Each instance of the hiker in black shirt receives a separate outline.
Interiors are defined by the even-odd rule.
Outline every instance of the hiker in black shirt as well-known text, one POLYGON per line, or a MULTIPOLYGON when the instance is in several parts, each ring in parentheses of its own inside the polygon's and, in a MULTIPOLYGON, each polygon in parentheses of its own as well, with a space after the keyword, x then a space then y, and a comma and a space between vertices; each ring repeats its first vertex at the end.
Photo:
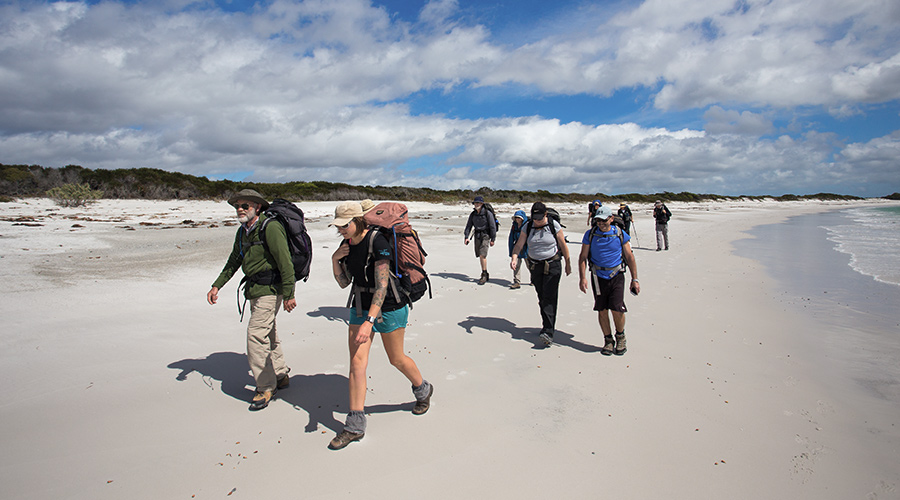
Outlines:
POLYGON ((668 224, 667 224, 671 217, 671 213, 667 207, 660 201, 656 201, 655 204, 653 215, 656 221, 657 247, 656 251, 661 251, 664 243, 664 250, 669 250, 668 233, 668 224))
POLYGON ((478 284, 483 286, 489 279, 489 274, 487 270, 487 256, 489 247, 494 246, 496 237, 497 226, 495 214, 485 205, 484 199, 481 195, 474 197, 473 204, 473 210, 470 214, 464 232, 464 242, 467 246, 470 240, 469 235, 474 228, 474 248, 475 256, 479 259, 482 271, 478 284))

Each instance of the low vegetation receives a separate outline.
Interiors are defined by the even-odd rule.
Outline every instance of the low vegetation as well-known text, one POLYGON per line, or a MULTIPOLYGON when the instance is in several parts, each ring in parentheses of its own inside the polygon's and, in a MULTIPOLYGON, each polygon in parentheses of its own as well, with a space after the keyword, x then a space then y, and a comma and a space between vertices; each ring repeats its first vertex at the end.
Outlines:
POLYGON ((600 193, 553 193, 543 190, 536 191, 496 190, 486 187, 475 190, 456 190, 442 191, 434 189, 393 186, 358 186, 320 181, 276 183, 237 182, 228 180, 212 180, 202 177, 150 168, 142 168, 107 170, 101 169, 93 170, 75 165, 58 168, 47 168, 37 165, 0 165, 0 200, 9 200, 19 197, 53 196, 49 194, 52 190, 69 185, 83 186, 97 197, 116 199, 223 199, 242 189, 248 188, 256 190, 269 199, 280 197, 295 201, 328 201, 358 199, 420 201, 442 203, 453 203, 462 200, 470 200, 478 193, 493 203, 519 203, 540 200, 547 202, 588 202, 594 199, 605 201, 652 202, 658 199, 669 202, 747 199, 771 199, 787 201, 805 199, 834 200, 852 200, 858 197, 825 193, 799 196, 788 194, 780 196, 729 196, 683 192, 679 193, 666 192, 650 194, 633 193, 612 195, 600 193))

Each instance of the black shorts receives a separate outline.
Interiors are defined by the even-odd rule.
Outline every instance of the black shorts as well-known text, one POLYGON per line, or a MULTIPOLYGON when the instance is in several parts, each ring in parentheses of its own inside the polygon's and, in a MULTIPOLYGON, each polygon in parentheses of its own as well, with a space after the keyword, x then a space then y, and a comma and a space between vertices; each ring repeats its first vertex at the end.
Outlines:
POLYGON ((599 295, 595 284, 595 280, 591 278, 593 293, 594 291, 595 301, 593 310, 598 311, 611 310, 626 313, 627 309, 624 302, 625 276, 625 272, 619 272, 615 277, 608 279, 597 278, 596 281, 599 282, 599 295))

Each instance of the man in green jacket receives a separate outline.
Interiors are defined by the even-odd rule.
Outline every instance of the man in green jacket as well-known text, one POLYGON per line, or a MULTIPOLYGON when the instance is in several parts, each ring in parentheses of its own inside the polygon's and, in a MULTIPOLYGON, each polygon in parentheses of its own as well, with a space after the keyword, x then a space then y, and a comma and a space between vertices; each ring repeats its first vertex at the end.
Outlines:
POLYGON ((269 207, 268 203, 256 190, 244 189, 227 200, 236 210, 241 227, 236 235, 233 249, 222 271, 207 294, 208 303, 216 304, 219 289, 241 268, 246 279, 245 297, 250 303, 251 315, 247 329, 247 356, 256 385, 256 393, 250 405, 250 410, 259 410, 265 408, 277 390, 289 387, 289 369, 285 364, 280 341, 277 335, 275 318, 280 305, 289 313, 296 307, 295 292, 295 276, 285 229, 280 223, 267 223, 264 236, 260 234, 260 228, 267 215, 261 213, 269 207))

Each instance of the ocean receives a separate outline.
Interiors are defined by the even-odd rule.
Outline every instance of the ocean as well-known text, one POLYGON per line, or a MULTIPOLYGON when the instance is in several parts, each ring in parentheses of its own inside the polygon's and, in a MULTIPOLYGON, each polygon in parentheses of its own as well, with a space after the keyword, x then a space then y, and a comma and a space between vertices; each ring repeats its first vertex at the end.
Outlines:
POLYGON ((783 223, 758 226, 748 232, 749 238, 735 241, 735 254, 762 262, 780 287, 779 297, 809 312, 823 328, 813 332, 799 332, 811 346, 822 349, 831 369, 837 370, 878 398, 900 405, 900 206, 884 207, 860 207, 792 217, 783 223))

